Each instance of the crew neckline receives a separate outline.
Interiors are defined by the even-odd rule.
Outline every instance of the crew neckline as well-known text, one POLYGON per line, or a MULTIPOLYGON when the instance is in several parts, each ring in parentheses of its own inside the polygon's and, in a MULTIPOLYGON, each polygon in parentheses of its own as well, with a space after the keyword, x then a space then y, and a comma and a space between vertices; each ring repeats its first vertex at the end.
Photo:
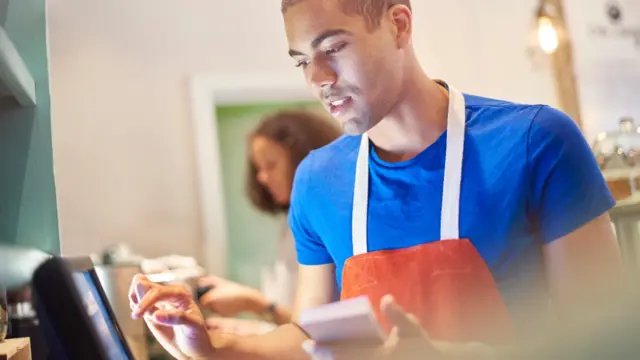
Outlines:
MULTIPOLYGON (((376 151, 375 147, 371 141, 369 141, 369 156, 376 164, 390 168, 400 168, 409 166, 419 161, 437 159, 440 154, 445 152, 443 151, 436 151, 444 147, 444 143, 446 143, 446 139, 447 129, 431 144, 415 156, 409 159, 403 161, 393 162, 386 161, 380 158, 376 151)), ((433 81, 443 88, 450 97, 449 85, 445 81, 438 79, 434 79, 433 81)), ((447 115, 448 117, 448 110, 447 115)))
POLYGON ((380 158, 376 151, 376 150, 372 143, 369 144, 369 155, 375 164, 389 168, 400 168, 410 166, 418 162, 438 160, 444 153, 446 142, 446 137, 447 131, 445 130, 435 141, 415 156, 409 159, 403 161, 393 162, 386 161, 380 158))

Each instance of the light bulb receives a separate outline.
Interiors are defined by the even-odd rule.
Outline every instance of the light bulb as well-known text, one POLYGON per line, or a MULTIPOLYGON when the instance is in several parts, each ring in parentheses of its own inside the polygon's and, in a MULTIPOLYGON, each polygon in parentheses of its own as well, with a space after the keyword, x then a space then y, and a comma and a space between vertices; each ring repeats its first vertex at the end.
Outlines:
POLYGON ((538 35, 538 39, 540 47, 545 53, 550 54, 554 52, 557 48, 559 43, 558 38, 558 34, 554 25, 550 18, 545 16, 538 17, 538 27, 537 31, 538 35))

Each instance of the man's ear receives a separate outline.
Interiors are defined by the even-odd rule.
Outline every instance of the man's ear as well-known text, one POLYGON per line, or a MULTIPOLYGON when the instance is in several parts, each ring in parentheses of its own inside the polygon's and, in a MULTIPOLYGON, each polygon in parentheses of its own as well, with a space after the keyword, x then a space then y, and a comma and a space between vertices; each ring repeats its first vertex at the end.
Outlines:
POLYGON ((395 36, 398 47, 405 47, 410 41, 412 33, 412 14, 411 9, 404 5, 394 5, 388 9, 387 15, 389 20, 393 26, 395 32, 395 36))

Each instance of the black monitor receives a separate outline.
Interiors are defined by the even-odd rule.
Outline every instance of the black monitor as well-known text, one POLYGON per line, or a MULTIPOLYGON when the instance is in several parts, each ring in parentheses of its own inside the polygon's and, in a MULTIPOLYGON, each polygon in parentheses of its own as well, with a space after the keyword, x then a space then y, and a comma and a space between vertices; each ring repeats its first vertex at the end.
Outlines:
POLYGON ((89 257, 67 258, 53 257, 45 262, 35 271, 32 284, 35 305, 43 332, 50 347, 50 360, 135 360, 125 339, 89 257))

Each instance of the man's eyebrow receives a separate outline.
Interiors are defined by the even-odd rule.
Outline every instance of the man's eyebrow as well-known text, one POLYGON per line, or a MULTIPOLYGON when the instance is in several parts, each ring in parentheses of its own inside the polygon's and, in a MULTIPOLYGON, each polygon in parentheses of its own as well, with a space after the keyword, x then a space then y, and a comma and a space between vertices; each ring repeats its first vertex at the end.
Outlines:
MULTIPOLYGON (((315 38, 311 43, 311 48, 315 49, 324 41, 328 38, 340 35, 349 35, 352 33, 343 29, 332 29, 324 32, 315 38)), ((292 57, 297 56, 301 56, 306 55, 302 52, 294 49, 290 49, 288 53, 292 57)))

